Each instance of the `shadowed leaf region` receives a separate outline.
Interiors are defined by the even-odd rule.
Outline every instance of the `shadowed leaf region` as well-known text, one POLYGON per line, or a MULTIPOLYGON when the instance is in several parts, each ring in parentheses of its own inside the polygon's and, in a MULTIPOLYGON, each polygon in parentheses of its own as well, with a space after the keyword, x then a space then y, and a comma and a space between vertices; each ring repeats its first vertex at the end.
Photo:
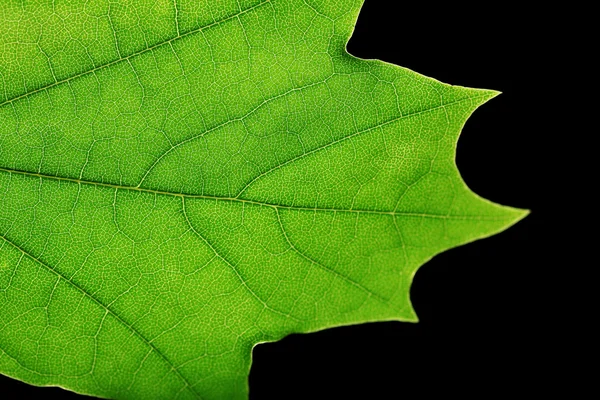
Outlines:
POLYGON ((408 296, 411 282, 418 267, 441 251, 499 232, 522 218, 527 212, 490 203, 471 193, 462 180, 453 160, 460 130, 472 111, 498 93, 447 85, 400 67, 350 56, 345 49, 363 0, 192 0, 54 2, 38 0, 24 2, 0 0, 0 309, 0 372, 34 385, 55 385, 86 394, 115 399, 247 399, 252 346, 277 339, 294 332, 309 332, 336 326, 383 320, 417 321, 408 296))

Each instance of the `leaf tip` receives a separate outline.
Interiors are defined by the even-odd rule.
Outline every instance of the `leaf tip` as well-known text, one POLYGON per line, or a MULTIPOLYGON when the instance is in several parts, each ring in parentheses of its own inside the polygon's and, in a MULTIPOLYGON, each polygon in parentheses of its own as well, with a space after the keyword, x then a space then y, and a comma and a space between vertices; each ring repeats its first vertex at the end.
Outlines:
POLYGON ((486 232, 485 237, 500 233, 508 229, 522 220, 528 216, 532 211, 528 209, 523 209, 500 205, 495 203, 490 202, 488 203, 492 205, 498 210, 493 213, 502 218, 498 219, 498 224, 493 224, 494 226, 490 228, 489 232, 486 232))
POLYGON ((412 307, 411 305, 411 309, 412 315, 402 321, 405 322, 412 323, 416 324, 420 322, 420 320, 418 316, 412 307))
POLYGON ((505 228, 506 229, 507 229, 512 226, 519 222, 525 218, 531 213, 531 209, 522 209, 509 207, 505 207, 513 212, 512 213, 511 218, 509 219, 505 228))
POLYGON ((489 101, 502 94, 502 92, 500 91, 489 89, 481 89, 469 88, 470 90, 475 92, 474 94, 479 98, 480 98, 481 103, 478 105, 481 105, 489 101))

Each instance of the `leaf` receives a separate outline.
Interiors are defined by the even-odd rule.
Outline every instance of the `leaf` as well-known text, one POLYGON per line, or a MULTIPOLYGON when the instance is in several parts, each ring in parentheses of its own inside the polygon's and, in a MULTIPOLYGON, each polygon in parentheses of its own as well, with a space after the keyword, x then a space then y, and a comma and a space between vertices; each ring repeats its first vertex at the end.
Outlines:
POLYGON ((54 385, 105 398, 246 398, 252 347, 258 343, 277 340, 291 332, 309 332, 336 326, 383 320, 417 321, 408 293, 416 269, 440 251, 497 233, 525 216, 525 211, 495 205, 474 195, 461 179, 454 162, 455 145, 463 123, 475 109, 498 93, 452 86, 379 61, 356 59, 344 50, 363 1, 280 0, 119 2, 100 1, 71 4, 37 1, 22 5, 4 0, 0 30, 0 262, 0 373, 37 385, 54 385))

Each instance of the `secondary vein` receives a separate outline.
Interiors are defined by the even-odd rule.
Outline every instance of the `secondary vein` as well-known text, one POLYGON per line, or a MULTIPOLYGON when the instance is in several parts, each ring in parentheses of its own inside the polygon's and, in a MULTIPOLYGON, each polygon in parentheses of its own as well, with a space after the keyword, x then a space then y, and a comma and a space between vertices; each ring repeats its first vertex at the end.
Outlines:
POLYGON ((188 36, 194 35, 212 27, 218 26, 227 21, 235 19, 242 15, 252 11, 270 2, 272 0, 267 0, 253 6, 207 25, 198 28, 174 37, 170 39, 157 43, 144 49, 106 63, 72 76, 56 81, 52 83, 13 97, 0 103, 0 107, 14 102, 32 95, 52 88, 74 80, 120 63, 171 43, 188 36))
POLYGON ((109 307, 105 305, 98 299, 82 287, 72 280, 36 257, 23 248, 1 234, 0 238, 5 242, 19 251, 26 257, 37 263, 55 275, 69 284, 82 294, 87 297, 115 318, 120 323, 124 326, 140 339, 156 353, 164 362, 168 364, 173 372, 182 380, 185 385, 197 398, 201 399, 200 394, 196 391, 187 378, 181 374, 172 362, 168 359, 166 355, 137 330, 137 329, 127 322, 109 307))

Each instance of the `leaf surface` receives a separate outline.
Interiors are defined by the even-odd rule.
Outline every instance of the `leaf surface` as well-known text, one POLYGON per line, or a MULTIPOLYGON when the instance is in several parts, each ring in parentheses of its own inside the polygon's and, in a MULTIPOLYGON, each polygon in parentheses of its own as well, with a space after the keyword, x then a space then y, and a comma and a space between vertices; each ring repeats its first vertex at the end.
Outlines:
POLYGON ((24 4, 3 0, 0 34, 0 373, 37 385, 57 385, 85 394, 118 399, 177 398, 245 398, 253 345, 275 340, 293 332, 309 332, 335 326, 382 320, 417 321, 408 294, 416 269, 440 251, 497 233, 522 218, 527 212, 495 205, 474 195, 464 184, 454 163, 455 145, 462 127, 471 112, 498 93, 447 85, 394 65, 351 57, 345 49, 363 0, 254 0, 123 2, 101 1, 65 3, 38 0, 24 4))

